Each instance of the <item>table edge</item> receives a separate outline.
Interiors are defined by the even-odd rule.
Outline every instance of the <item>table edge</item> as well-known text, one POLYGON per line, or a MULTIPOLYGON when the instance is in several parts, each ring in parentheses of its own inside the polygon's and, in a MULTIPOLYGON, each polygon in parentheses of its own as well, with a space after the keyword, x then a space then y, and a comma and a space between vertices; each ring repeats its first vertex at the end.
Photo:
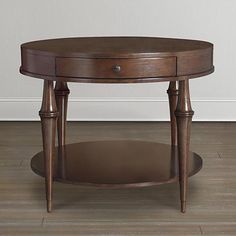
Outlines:
POLYGON ((20 73, 27 76, 39 79, 56 81, 67 82, 88 83, 111 83, 113 84, 118 83, 116 84, 123 83, 150 83, 159 82, 174 81, 178 81, 188 79, 192 79, 202 77, 210 74, 214 72, 215 68, 214 69, 214 65, 210 70, 203 72, 195 74, 176 76, 171 77, 167 77, 141 78, 132 78, 128 79, 114 78, 109 79, 107 78, 102 79, 94 78, 85 78, 71 77, 53 76, 37 74, 32 73, 25 71, 20 66, 20 73))

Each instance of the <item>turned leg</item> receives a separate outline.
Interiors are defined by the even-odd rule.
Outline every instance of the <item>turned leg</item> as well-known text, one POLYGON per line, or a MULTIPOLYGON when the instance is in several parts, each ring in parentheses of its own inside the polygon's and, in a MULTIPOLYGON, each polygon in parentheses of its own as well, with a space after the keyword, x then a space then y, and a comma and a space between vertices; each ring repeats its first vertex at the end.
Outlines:
POLYGON ((179 93, 177 106, 176 111, 175 113, 177 122, 178 146, 179 168, 179 177, 180 189, 181 211, 184 213, 186 209, 186 200, 188 184, 188 169, 189 155, 190 133, 192 118, 192 117, 194 113, 192 110, 191 106, 189 90, 189 79, 185 79, 187 80, 179 81, 179 93))
POLYGON ((178 93, 178 89, 176 87, 176 81, 172 81, 169 83, 169 87, 167 91, 169 99, 170 118, 171 124, 171 144, 172 146, 176 146, 177 144, 177 130, 176 119, 175 112, 177 104, 178 93))
POLYGON ((44 84, 42 104, 41 109, 39 113, 41 120, 42 129, 43 147, 44 154, 45 176, 46 193, 47 207, 47 211, 51 213, 52 205, 52 193, 53 171, 53 161, 55 158, 55 145, 56 127, 56 123, 58 114, 56 106, 56 102, 55 97, 53 86, 53 81, 44 80, 44 84))
POLYGON ((57 120, 58 139, 58 146, 60 147, 65 145, 66 129, 66 122, 67 110, 68 96, 70 92, 67 86, 67 83, 65 82, 56 82, 55 91, 57 108, 59 113, 58 122, 57 120))
POLYGON ((59 116, 57 122, 58 143, 58 174, 60 174, 62 178, 66 178, 65 162, 66 158, 65 144, 66 132, 66 124, 67 112, 68 96, 70 92, 67 86, 67 82, 56 82, 55 91, 57 107, 59 114, 59 116))

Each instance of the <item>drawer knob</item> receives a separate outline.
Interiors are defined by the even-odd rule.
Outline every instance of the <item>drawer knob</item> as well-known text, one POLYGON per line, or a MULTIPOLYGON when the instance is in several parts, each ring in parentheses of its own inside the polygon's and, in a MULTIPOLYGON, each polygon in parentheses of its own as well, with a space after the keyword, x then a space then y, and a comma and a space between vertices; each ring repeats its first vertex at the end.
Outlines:
POLYGON ((113 71, 117 73, 121 71, 121 66, 119 65, 114 65, 112 68, 113 71))

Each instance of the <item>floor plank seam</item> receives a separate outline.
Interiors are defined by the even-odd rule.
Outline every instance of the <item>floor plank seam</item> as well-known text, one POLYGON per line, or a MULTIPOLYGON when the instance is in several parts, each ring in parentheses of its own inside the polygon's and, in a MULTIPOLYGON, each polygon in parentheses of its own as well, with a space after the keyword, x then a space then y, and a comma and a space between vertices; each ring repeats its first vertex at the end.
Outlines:
POLYGON ((222 159, 222 157, 220 153, 218 152, 217 151, 218 158, 221 159, 222 159))
POLYGON ((203 231, 201 226, 199 226, 199 228, 201 235, 204 235, 203 231))
POLYGON ((41 225, 39 226, 44 227, 45 218, 43 216, 41 223, 41 225))
POLYGON ((19 166, 23 166, 24 159, 23 161, 22 159, 19 165, 19 166))

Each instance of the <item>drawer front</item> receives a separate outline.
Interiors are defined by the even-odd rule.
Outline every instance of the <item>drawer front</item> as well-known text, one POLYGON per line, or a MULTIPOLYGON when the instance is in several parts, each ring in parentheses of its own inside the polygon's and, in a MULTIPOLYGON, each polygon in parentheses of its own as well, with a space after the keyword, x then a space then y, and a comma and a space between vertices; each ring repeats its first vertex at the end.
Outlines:
POLYGON ((96 59, 74 58, 56 58, 56 76, 70 77, 91 78, 140 78, 161 77, 176 76, 176 57, 164 57, 162 58, 151 58, 129 59, 96 59))

